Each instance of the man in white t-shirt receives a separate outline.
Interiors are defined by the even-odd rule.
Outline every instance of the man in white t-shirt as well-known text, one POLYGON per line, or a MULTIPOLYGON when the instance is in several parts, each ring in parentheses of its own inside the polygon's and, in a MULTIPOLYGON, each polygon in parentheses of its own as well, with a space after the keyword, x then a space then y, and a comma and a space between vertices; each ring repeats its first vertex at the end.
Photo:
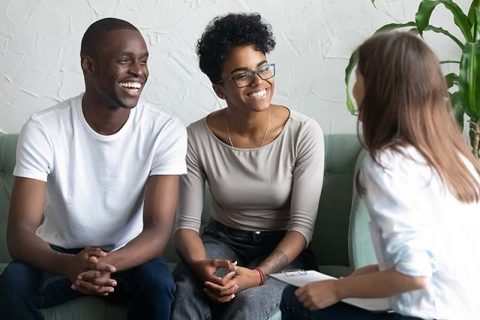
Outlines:
POLYGON ((166 263, 160 256, 167 245, 175 213, 178 189, 178 175, 185 174, 186 130, 178 120, 159 111, 147 103, 138 101, 149 74, 147 66, 148 52, 145 41, 136 27, 123 20, 107 18, 94 22, 83 36, 81 47, 81 64, 85 81, 85 93, 34 115, 27 121, 19 137, 7 234, 9 250, 13 259, 0 278, 0 319, 44 319, 41 310, 84 295, 96 295, 117 303, 129 305, 129 319, 169 319, 175 285, 166 263))

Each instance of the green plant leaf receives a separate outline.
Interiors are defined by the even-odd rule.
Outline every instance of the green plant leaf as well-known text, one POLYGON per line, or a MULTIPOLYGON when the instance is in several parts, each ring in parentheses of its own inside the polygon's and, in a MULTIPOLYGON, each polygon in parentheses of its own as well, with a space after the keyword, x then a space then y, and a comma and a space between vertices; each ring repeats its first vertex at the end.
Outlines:
POLYGON ((459 81, 459 76, 455 73, 448 73, 450 74, 445 75, 445 79, 447 84, 447 87, 450 88, 454 85, 458 85, 459 81))
POLYGON ((465 115, 461 101, 460 94, 459 92, 452 93, 450 98, 451 102, 452 114, 458 125, 461 129, 463 132, 464 124, 464 117, 465 115))
POLYGON ((461 42, 458 38, 453 35, 448 31, 440 27, 429 25, 423 30, 428 31, 432 31, 436 33, 440 33, 445 35, 451 39, 463 50, 464 46, 463 42, 461 42))
POLYGON ((387 24, 381 27, 375 31, 375 33, 384 32, 393 30, 405 27, 416 27, 416 25, 414 21, 408 21, 410 22, 402 23, 393 23, 387 24))
POLYGON ((358 52, 356 49, 352 54, 349 60, 349 62, 345 70, 345 74, 346 94, 346 101, 347 107, 350 112, 355 115, 357 111, 350 94, 350 80, 351 74, 358 61, 358 52))
POLYGON ((439 62, 441 63, 439 64, 460 64, 460 61, 452 60, 444 60, 439 62))
POLYGON ((478 38, 478 24, 480 20, 480 0, 473 0, 470 6, 468 13, 468 18, 472 23, 472 34, 474 37, 475 42, 478 38))
POLYGON ((375 1, 377 0, 371 0, 371 2, 376 9, 375 1))
POLYGON ((467 42, 463 51, 459 69, 459 84, 458 84, 461 100, 465 113, 472 119, 480 119, 480 42, 467 42))
POLYGON ((437 5, 442 4, 453 14, 455 24, 457 25, 462 33, 466 40, 470 42, 474 40, 474 35, 472 35, 472 23, 469 19, 467 15, 462 11, 460 7, 451 0, 422 0, 420 4, 415 17, 415 21, 420 34, 422 34, 429 24, 429 21, 433 11, 437 5))
MULTIPOLYGON (((408 30, 416 33, 420 33, 417 27, 416 28, 416 23, 412 21, 409 22, 405 23, 395 23, 387 24, 381 27, 375 31, 375 33, 394 30, 397 29, 405 27, 415 27, 408 30)), ((424 31, 433 31, 431 32, 439 33, 445 35, 451 39, 463 50, 464 46, 464 44, 456 37, 448 31, 440 27, 432 26, 433 25, 429 25, 425 27, 424 31)))
POLYGON ((457 91, 450 96, 452 111, 453 115, 459 126, 462 130, 463 132, 464 124, 464 112, 461 100, 460 92, 457 91))

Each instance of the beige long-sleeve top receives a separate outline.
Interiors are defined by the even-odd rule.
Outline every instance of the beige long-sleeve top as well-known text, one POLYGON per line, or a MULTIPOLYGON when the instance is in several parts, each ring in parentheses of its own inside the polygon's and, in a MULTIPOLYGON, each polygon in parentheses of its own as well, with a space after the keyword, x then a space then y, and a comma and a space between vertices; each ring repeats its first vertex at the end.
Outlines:
POLYGON ((230 227, 249 231, 294 230, 300 232, 309 244, 314 227, 323 180, 324 162, 324 140, 321 128, 316 121, 290 109, 290 116, 279 136, 270 143, 259 148, 244 149, 230 146, 218 139, 208 127, 205 117, 193 123, 188 127, 187 174, 181 177, 179 202, 176 223, 176 229, 186 228, 198 231, 200 229, 205 180, 209 185, 213 203, 211 217, 215 220, 230 227))

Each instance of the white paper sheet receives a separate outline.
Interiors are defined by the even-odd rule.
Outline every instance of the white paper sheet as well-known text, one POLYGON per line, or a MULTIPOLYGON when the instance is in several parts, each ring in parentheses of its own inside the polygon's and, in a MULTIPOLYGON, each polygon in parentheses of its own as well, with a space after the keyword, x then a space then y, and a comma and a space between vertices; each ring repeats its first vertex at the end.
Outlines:
MULTIPOLYGON (((312 270, 299 270, 297 271, 286 271, 286 272, 270 274, 269 276, 298 287, 301 287, 310 282, 333 279, 337 279, 331 276, 312 270)), ((391 310, 389 300, 388 298, 348 298, 341 301, 367 310, 374 311, 386 311, 391 310)))

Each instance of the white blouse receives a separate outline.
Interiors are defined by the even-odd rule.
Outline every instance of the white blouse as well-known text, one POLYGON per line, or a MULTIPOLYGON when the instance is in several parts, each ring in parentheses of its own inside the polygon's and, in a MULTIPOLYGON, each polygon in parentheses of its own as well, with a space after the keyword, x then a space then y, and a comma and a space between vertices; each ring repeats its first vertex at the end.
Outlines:
MULTIPOLYGON (((387 150, 380 153, 377 158, 380 165, 370 157, 366 157, 361 167, 360 178, 361 185, 367 190, 364 198, 371 217, 370 227, 372 239, 381 271, 393 267, 399 272, 412 276, 425 276, 430 278, 429 285, 424 289, 407 292, 391 297, 392 308, 398 313, 428 319, 480 319, 480 304, 478 300, 480 287, 480 203, 472 203, 466 204, 458 201, 442 182, 437 174, 426 162, 419 152, 413 147, 404 147, 398 152, 387 150)), ((474 173, 473 166, 469 165, 474 173)))

